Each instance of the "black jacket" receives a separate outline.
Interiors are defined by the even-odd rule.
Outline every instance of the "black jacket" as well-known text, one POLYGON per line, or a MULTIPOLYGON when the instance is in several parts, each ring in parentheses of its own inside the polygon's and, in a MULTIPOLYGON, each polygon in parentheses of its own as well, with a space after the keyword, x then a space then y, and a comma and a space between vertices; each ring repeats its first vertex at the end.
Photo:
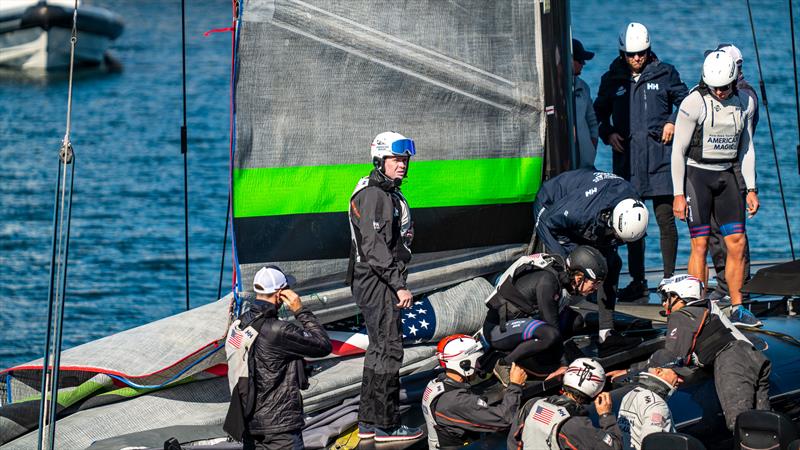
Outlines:
POLYGON ((637 81, 633 81, 628 64, 621 58, 617 58, 610 64, 608 72, 603 75, 594 106, 599 126, 599 136, 608 145, 608 136, 613 133, 619 133, 625 141, 625 153, 613 152, 613 172, 630 181, 642 197, 673 195, 670 166, 671 160, 671 144, 662 144, 661 140, 664 124, 675 122, 677 108, 688 93, 688 89, 677 70, 671 65, 658 60, 654 53, 637 81))
POLYGON ((294 315, 301 326, 289 321, 279 321, 276 306, 269 302, 255 301, 249 310, 242 315, 242 321, 246 322, 262 311, 266 318, 253 345, 253 365, 250 369, 254 384, 256 397, 253 415, 247 420, 247 430, 250 434, 263 435, 298 430, 304 425, 301 389, 307 387, 303 361, 303 357, 323 357, 331 352, 331 344, 327 334, 320 323, 310 310, 303 307, 294 315))
POLYGON ((627 198, 639 199, 638 194, 630 183, 615 175, 586 169, 579 169, 563 173, 543 183, 536 197, 534 208, 536 221, 535 230, 537 236, 544 244, 546 251, 566 257, 578 245, 589 245, 604 251, 624 243, 616 238, 610 225, 611 213, 618 202, 627 198))
POLYGON ((395 182, 387 178, 376 169, 371 172, 368 178, 368 185, 351 198, 349 216, 351 225, 353 245, 351 253, 351 271, 348 277, 350 281, 368 276, 377 276, 395 291, 406 289, 407 265, 411 258, 410 242, 413 236, 413 225, 407 230, 402 230, 403 211, 408 212, 408 205, 395 182))

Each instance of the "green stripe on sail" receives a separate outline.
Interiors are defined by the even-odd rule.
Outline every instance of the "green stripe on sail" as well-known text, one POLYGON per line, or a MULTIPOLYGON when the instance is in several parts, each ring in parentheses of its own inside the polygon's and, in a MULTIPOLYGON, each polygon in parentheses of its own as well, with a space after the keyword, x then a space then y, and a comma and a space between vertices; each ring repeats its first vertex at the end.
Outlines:
MULTIPOLYGON (((408 177, 403 183, 402 190, 413 208, 443 207, 516 203, 533 201, 541 182, 542 157, 537 157, 458 160, 412 161, 408 177)), ((233 174, 234 192, 233 212, 235 218, 317 213, 345 212, 348 208, 349 198, 358 180, 369 173, 372 165, 366 164, 236 169, 233 174)))

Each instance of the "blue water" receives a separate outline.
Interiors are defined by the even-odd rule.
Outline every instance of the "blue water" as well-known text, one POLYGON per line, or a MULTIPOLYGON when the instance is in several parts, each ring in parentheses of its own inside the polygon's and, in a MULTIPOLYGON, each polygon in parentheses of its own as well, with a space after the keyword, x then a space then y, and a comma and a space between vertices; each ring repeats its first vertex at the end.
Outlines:
MULTIPOLYGON (((93 2, 120 12, 128 26, 112 50, 125 67, 123 73, 82 74, 75 82, 72 140, 76 151, 76 177, 64 342, 67 348, 179 312, 185 305, 183 250, 183 159, 180 153, 181 100, 180 1, 107 0, 93 2)), ((65 127, 67 85, 65 79, 22 79, 2 73, 0 81, 0 368, 39 358, 43 347, 54 187, 57 167, 57 152, 65 127)), ((230 2, 187 1, 191 303, 194 307, 216 299, 227 200, 230 40, 229 33, 202 37, 203 31, 230 25, 230 2)), ((640 20, 651 29, 654 50, 665 60, 675 65, 689 85, 699 75, 703 51, 720 41, 738 43, 745 56, 745 71, 751 81, 758 77, 744 2, 706 3, 700 8, 656 1, 625 4, 583 0, 572 3, 574 32, 597 57, 586 66, 583 77, 595 93, 601 75, 616 54, 616 33, 629 20, 640 20)), ((780 160, 796 240, 800 240, 799 183, 794 148, 797 142, 787 10, 768 1, 754 2, 755 18, 780 160)), ((748 225, 755 259, 788 258, 789 252, 764 113, 756 138, 762 210, 748 225)), ((647 255, 650 267, 661 266, 654 223, 647 255)), ((600 146, 598 166, 610 169, 610 149, 600 146)), ((686 262, 689 239, 682 239, 679 264, 686 262)), ((230 250, 223 282, 223 293, 230 285, 230 250)))

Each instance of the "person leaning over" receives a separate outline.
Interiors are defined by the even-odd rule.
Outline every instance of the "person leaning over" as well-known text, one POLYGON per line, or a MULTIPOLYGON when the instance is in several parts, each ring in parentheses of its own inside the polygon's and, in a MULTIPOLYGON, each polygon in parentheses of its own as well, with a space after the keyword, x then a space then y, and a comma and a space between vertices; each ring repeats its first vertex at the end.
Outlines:
MULTIPOLYGON (((619 54, 602 77, 594 105, 599 123, 599 133, 604 142, 612 147, 613 172, 629 181, 643 200, 651 200, 658 224, 664 277, 672 276, 675 267, 678 242, 677 228, 672 213, 672 184, 670 176, 671 145, 676 114, 673 110, 687 96, 688 90, 675 67, 660 60, 653 51, 648 30, 641 23, 629 23, 619 35, 619 54)), ((632 282, 617 294, 621 301, 637 299, 648 295, 644 264, 645 243, 643 239, 628 244, 628 264, 632 282)))
POLYGON ((573 449, 588 450, 620 450, 622 446, 622 435, 612 410, 613 405, 610 394, 602 391, 605 384, 605 371, 598 362, 589 358, 578 358, 569 365, 564 374, 562 394, 533 400, 527 402, 518 415, 507 440, 507 446, 509 450, 522 448, 526 450, 569 450, 573 449), (599 418, 599 428, 594 426, 586 408, 593 401, 599 418))
POLYGON ((399 405, 400 383, 399 376, 403 355, 400 309, 411 307, 413 297, 406 284, 408 264, 411 258, 411 242, 414 234, 410 208, 399 188, 408 171, 410 157, 416 154, 414 141, 394 131, 379 133, 371 143, 371 155, 374 167, 370 174, 359 181, 350 199, 349 216, 352 243, 348 279, 354 299, 364 318, 369 341, 364 362, 358 419, 360 438, 386 442, 414 439, 421 437, 423 433, 419 428, 411 428, 400 424, 399 405))
POLYGON ((481 344, 472 337, 458 334, 446 337, 440 341, 437 347, 437 357, 445 372, 429 382, 423 394, 422 409, 428 429, 428 444, 430 449, 453 450, 463 447, 466 441, 479 437, 479 433, 504 431, 510 426, 519 408, 523 389, 527 376, 523 369, 515 365, 511 366, 510 383, 506 389, 502 401, 496 404, 489 404, 486 399, 473 391, 470 383, 476 376, 476 363, 483 353, 481 344))
POLYGON ((731 320, 735 325, 760 326, 761 322, 748 310, 741 306, 742 301, 741 290, 744 276, 745 220, 745 207, 733 167, 735 161, 741 160, 741 170, 747 188, 746 203, 749 216, 755 215, 759 208, 756 184, 752 121, 755 107, 752 98, 738 91, 736 85, 738 71, 735 61, 725 52, 713 51, 704 60, 701 82, 681 104, 677 122, 672 157, 672 171, 674 195, 673 208, 674 216, 688 223, 691 240, 691 250, 687 272, 707 283, 707 254, 712 214, 718 222, 728 252, 725 267, 725 278, 728 284, 732 303, 731 320))
POLYGON ((253 411, 246 419, 243 449, 304 449, 301 430, 304 425, 303 405, 300 390, 308 387, 305 373, 303 357, 327 357, 332 348, 328 335, 314 314, 303 306, 299 296, 290 289, 289 280, 277 267, 264 267, 256 273, 253 283, 256 299, 249 310, 239 317, 243 323, 252 322, 259 314, 264 319, 251 349, 253 365, 250 369, 255 400, 253 411), (284 303, 293 314, 299 324, 278 319, 278 310, 284 303))

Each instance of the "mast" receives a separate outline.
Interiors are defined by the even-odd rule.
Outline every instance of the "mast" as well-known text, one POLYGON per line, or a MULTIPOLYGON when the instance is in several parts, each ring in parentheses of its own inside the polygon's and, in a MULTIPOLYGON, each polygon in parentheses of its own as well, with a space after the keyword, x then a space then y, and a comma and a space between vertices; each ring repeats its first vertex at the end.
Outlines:
POLYGON ((559 1, 543 0, 541 4, 542 42, 546 130, 545 135, 545 152, 543 172, 543 180, 549 179, 560 173, 574 168, 574 163, 577 159, 575 140, 574 122, 575 110, 573 90, 571 32, 570 8, 568 0, 559 1))

